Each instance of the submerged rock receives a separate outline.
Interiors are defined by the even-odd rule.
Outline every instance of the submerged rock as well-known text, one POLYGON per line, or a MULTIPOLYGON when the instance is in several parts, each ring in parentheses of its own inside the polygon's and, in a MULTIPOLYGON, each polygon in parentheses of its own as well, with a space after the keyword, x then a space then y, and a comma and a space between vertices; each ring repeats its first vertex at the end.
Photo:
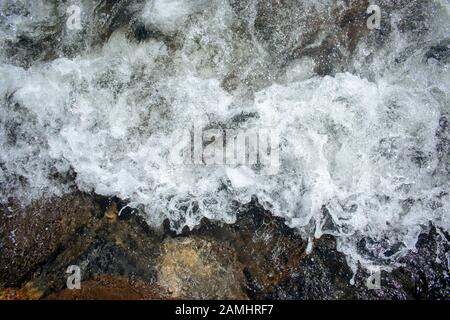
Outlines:
POLYGON ((0 287, 20 287, 24 282, 33 281, 33 285, 45 294, 63 289, 66 284, 66 270, 71 264, 80 266, 83 280, 105 274, 130 277, 136 275, 145 280, 151 282, 156 274, 154 267, 162 235, 156 230, 151 230, 140 217, 133 215, 120 219, 113 213, 115 204, 110 204, 107 208, 103 207, 105 200, 99 197, 76 193, 49 201, 39 201, 26 208, 18 208, 4 207, 0 219, 0 237, 2 245, 2 258, 0 262, 0 287))
POLYGON ((189 237, 185 238, 168 238, 162 243, 161 254, 159 262, 158 284, 166 289, 169 296, 175 298, 204 299, 243 299, 247 298, 243 289, 244 285, 244 277, 242 265, 237 260, 236 254, 231 246, 215 241, 207 241, 194 237, 189 237))
POLYGON ((235 223, 229 225, 203 219, 201 225, 187 234, 211 241, 216 241, 227 244, 233 248, 236 253, 238 261, 243 267, 243 271, 247 293, 249 297, 258 299, 263 297, 264 293, 273 290, 287 275, 291 273, 300 260, 305 257, 306 244, 296 232, 285 225, 283 219, 274 216, 269 212, 265 210, 254 201, 239 210, 235 223))
POLYGON ((65 250, 54 259, 37 270, 34 275, 35 282, 46 294, 63 289, 66 285, 66 270, 68 266, 75 265, 80 267, 83 280, 92 279, 102 275, 122 276, 131 278, 136 277, 148 283, 155 283, 157 273, 156 262, 159 255, 162 233, 158 230, 150 229, 145 223, 141 217, 135 215, 123 217, 110 220, 111 208, 106 208, 102 217, 97 219, 93 224, 80 229, 73 237, 65 250))
POLYGON ((14 287, 19 286, 31 278, 32 274, 36 269, 52 260, 57 255, 66 249, 73 236, 85 227, 92 224, 96 219, 94 215, 98 207, 89 196, 77 193, 49 200, 37 201, 25 208, 13 203, 0 206, 0 244, 1 248, 0 271, 0 287, 14 287))
POLYGON ((35 288, 31 282, 25 284, 22 288, 0 288, 0 300, 36 300, 40 299, 43 295, 43 293, 35 288))
POLYGON ((126 277, 101 276, 94 279, 82 282, 80 290, 75 290, 65 289, 59 292, 51 294, 45 299, 50 300, 140 300, 159 299, 168 298, 161 295, 162 290, 155 285, 151 285, 140 280, 130 279, 126 277))

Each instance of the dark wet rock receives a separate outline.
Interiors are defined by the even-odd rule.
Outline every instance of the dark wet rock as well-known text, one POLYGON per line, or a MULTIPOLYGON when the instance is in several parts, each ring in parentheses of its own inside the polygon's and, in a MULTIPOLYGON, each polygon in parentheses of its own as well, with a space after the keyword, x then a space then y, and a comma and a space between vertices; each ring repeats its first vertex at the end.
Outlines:
POLYGON ((254 299, 266 298, 266 293, 276 289, 279 283, 289 275, 306 255, 306 244, 296 232, 286 226, 283 219, 274 216, 260 206, 256 198, 250 203, 243 206, 238 210, 236 222, 232 224, 225 224, 212 221, 205 218, 201 220, 201 224, 192 231, 186 230, 178 237, 166 227, 166 232, 183 241, 188 241, 192 239, 201 239, 202 243, 219 244, 228 248, 236 255, 235 265, 240 269, 245 279, 243 283, 248 297, 254 299))
POLYGON ((398 267, 391 272, 381 272, 381 285, 380 289, 372 290, 362 290, 365 286, 370 273, 360 268, 355 278, 355 285, 358 290, 354 290, 351 294, 351 297, 357 299, 414 299, 425 300, 448 299, 450 273, 447 267, 447 259, 446 255, 449 251, 449 235, 441 230, 431 227, 429 231, 421 234, 417 243, 415 252, 410 252, 404 257, 399 260, 398 267))
POLYGON ((347 52, 353 51, 360 39, 367 34, 369 30, 366 26, 367 16, 366 11, 369 5, 369 1, 346 1, 345 5, 341 6, 334 5, 328 9, 326 14, 309 1, 287 0, 289 1, 259 1, 257 7, 257 16, 255 22, 256 35, 259 41, 264 44, 270 53, 281 66, 286 65, 295 60, 307 56, 313 58, 316 64, 316 72, 321 75, 333 74, 341 69, 345 61, 344 57, 347 52))
MULTIPOLYGON (((450 248, 449 242, 450 238, 449 234, 432 226, 430 232, 421 234, 416 245, 417 251, 409 253, 406 257, 400 259, 399 263, 405 265, 395 271, 390 275, 394 278, 399 274, 410 273, 410 282, 414 283, 413 297, 417 299, 448 299, 450 287, 450 271, 448 268, 448 263, 450 248)), ((409 283, 403 283, 405 287, 409 283)))
POLYGON ((165 289, 165 294, 173 298, 206 299, 246 299, 247 297, 245 293, 243 267, 237 260, 236 254, 232 247, 225 243, 221 243, 217 241, 207 241, 197 237, 193 236, 182 238, 166 238, 162 244, 158 267, 159 271, 158 276, 158 284, 165 289))
MULTIPOLYGON (((229 0, 234 13, 231 26, 233 43, 245 44, 245 52, 236 51, 232 53, 234 64, 229 66, 230 71, 224 76, 222 85, 225 90, 238 92, 242 90, 257 91, 277 80, 282 79, 289 67, 306 58, 314 60, 314 72, 320 76, 333 75, 339 72, 353 72, 373 80, 372 69, 355 69, 355 61, 368 60, 364 63, 369 66, 374 64, 374 59, 380 59, 376 54, 395 44, 392 36, 393 32, 400 32, 402 37, 411 42, 411 48, 401 51, 396 59, 397 63, 403 62, 416 51, 417 37, 425 39, 433 18, 432 14, 438 5, 433 1, 413 1, 401 0, 397 1, 385 0, 377 2, 381 11, 380 29, 370 29, 366 26, 368 19, 373 13, 366 13, 371 2, 367 0, 350 0, 335 2, 329 4, 300 0, 269 1, 265 0, 229 0), (235 65, 255 65, 243 75, 235 65), (361 58, 361 53, 357 48, 360 43, 364 43, 363 50, 368 55, 361 58), (264 59, 261 59, 261 48, 263 48, 264 59), (259 64, 253 64, 256 59, 259 64)), ((442 54, 435 49, 430 55, 441 58, 442 54)))
POLYGON ((201 225, 184 237, 193 235, 214 241, 228 243, 235 248, 239 263, 243 265, 246 278, 247 293, 250 298, 257 299, 419 299, 446 299, 448 289, 447 260, 444 254, 449 251, 447 235, 443 237, 443 232, 437 232, 435 228, 431 228, 429 233, 422 234, 417 244, 417 252, 412 252, 398 262, 405 265, 390 272, 381 272, 381 289, 368 289, 367 282, 371 274, 361 266, 354 277, 344 254, 337 251, 335 237, 326 234, 314 241, 312 252, 306 255, 306 244, 294 230, 287 227, 282 219, 275 217, 254 202, 243 207, 239 213, 236 223, 229 225, 218 224, 204 219, 201 225))
POLYGON ((438 167, 435 174, 441 174, 444 179, 449 176, 445 173, 450 172, 450 114, 442 114, 439 120, 439 125, 436 131, 436 137, 438 141, 436 148, 438 155, 439 162, 438 167))
POLYGON ((154 300, 167 299, 168 297, 161 295, 162 289, 153 284, 146 283, 140 280, 125 277, 109 276, 100 276, 94 279, 82 282, 80 290, 75 290, 65 289, 57 293, 53 293, 46 298, 46 300, 154 300))
POLYGON ((82 279, 89 279, 104 274, 123 276, 138 276, 148 282, 155 280, 156 273, 154 266, 159 250, 159 244, 162 238, 162 234, 150 229, 143 219, 135 215, 131 216, 125 220, 113 216, 118 214, 114 203, 105 210, 102 206, 105 202, 103 198, 80 194, 71 194, 55 200, 37 202, 27 208, 2 207, 3 212, 0 218, 0 236, 2 247, 0 287, 20 287, 26 282, 32 282, 34 287, 45 294, 63 289, 66 284, 66 269, 71 265, 81 266, 82 279))
POLYGON ((287 277, 305 256, 306 244, 296 232, 285 225, 283 219, 273 216, 255 201, 242 207, 238 212, 236 222, 230 225, 215 223, 203 218, 201 225, 193 230, 190 234, 211 241, 217 241, 221 243, 225 243, 234 248, 239 262, 243 266, 243 270, 246 280, 247 293, 249 297, 258 299, 264 297, 264 293, 273 290, 283 279, 287 277))
MULTIPOLYGON (((42 30, 37 38, 27 34, 20 35, 14 40, 8 40, 5 44, 5 52, 9 59, 9 62, 22 67, 26 68, 30 66, 36 61, 49 61, 55 59, 58 55, 55 49, 48 49, 57 47, 56 39, 60 37, 60 31, 46 31, 42 30)), ((51 26, 54 30, 61 29, 56 26, 51 26)))
POLYGON ((144 23, 140 21, 136 21, 132 27, 132 35, 129 35, 139 43, 145 41, 149 39, 159 39, 163 40, 165 37, 162 33, 157 31, 158 30, 153 30, 147 27, 146 27, 144 23))
POLYGON ((75 233, 92 223, 95 219, 92 214, 98 209, 95 203, 88 196, 76 193, 52 200, 36 201, 26 208, 13 203, 0 206, 0 241, 2 257, 0 261, 0 287, 12 287, 19 286, 30 279, 34 271, 40 266, 50 261, 55 255, 65 250, 65 245, 75 233))
POLYGON ((412 252, 399 261, 401 267, 396 268, 391 272, 382 271, 380 277, 380 288, 371 289, 367 286, 371 273, 360 267, 354 278, 351 270, 347 265, 345 256, 336 250, 336 242, 333 236, 325 235, 315 241, 313 251, 302 260, 291 273, 276 286, 274 292, 267 292, 263 294, 264 298, 275 299, 380 299, 448 299, 449 277, 445 253, 449 250, 447 239, 442 239, 442 233, 438 233, 435 228, 431 228, 430 232, 422 234, 417 244, 417 252, 412 252), (355 283, 351 284, 352 278, 355 283))
POLYGON ((429 50, 425 55, 426 60, 427 59, 435 59, 445 64, 450 62, 450 48, 449 46, 450 40, 444 41, 441 43, 437 45, 432 46, 429 50))
POLYGON ((32 283, 26 283, 23 287, 19 288, 0 288, 0 300, 37 300, 43 297, 43 293, 34 287, 32 283))
POLYGON ((264 298, 277 299, 339 299, 346 298, 349 292, 356 289, 349 284, 352 277, 352 271, 348 266, 345 257, 342 253, 337 252, 335 239, 332 236, 324 235, 314 243, 313 251, 298 263, 289 275, 278 284, 273 291, 264 293, 264 298))
POLYGON ((48 18, 39 20, 35 18, 35 13, 23 3, 9 1, 4 4, 0 4, 2 11, 0 15, 0 22, 7 16, 16 15, 29 20, 27 26, 21 30, 14 30, 15 36, 8 38, 5 42, 0 44, 5 53, 8 63, 27 68, 38 62, 47 62, 62 57, 72 58, 84 51, 96 46, 100 46, 107 42, 115 30, 132 28, 136 16, 143 8, 145 1, 141 0, 97 0, 87 2, 75 3, 56 1, 47 1, 46 6, 48 13, 48 18), (80 7, 81 29, 71 29, 66 26, 71 13, 67 11, 72 4, 80 7))
POLYGON ((133 15, 135 10, 139 7, 140 10, 143 5, 143 1, 134 1, 134 10, 130 7, 132 0, 101 0, 96 3, 93 15, 93 24, 91 28, 91 32, 96 33, 95 37, 104 41, 109 38, 112 33, 117 29, 128 23, 133 15))
POLYGON ((157 230, 150 229, 140 216, 133 215, 127 220, 112 217, 109 207, 103 217, 90 226, 81 228, 73 236, 65 251, 61 253, 54 259, 35 271, 33 278, 34 285, 46 294, 63 289, 66 285, 66 269, 71 265, 76 265, 80 267, 83 280, 91 279, 104 274, 117 276, 136 277, 150 283, 156 282, 156 262, 159 255, 160 245, 162 238, 162 233, 157 230))
POLYGON ((313 241, 311 253, 306 254, 307 242, 293 229, 287 227, 283 218, 275 217, 261 206, 256 198, 246 205, 235 204, 237 215, 235 224, 225 224, 204 218, 199 226, 190 231, 187 227, 181 235, 170 230, 170 224, 165 223, 165 230, 149 227, 136 211, 123 209, 125 203, 118 198, 113 199, 77 193, 49 201, 36 202, 27 208, 2 207, 0 224, 2 249, 0 299, 117 299, 121 298, 136 299, 180 298, 203 299, 398 299, 448 299, 449 279, 446 255, 449 251, 449 234, 430 225, 429 232, 421 234, 415 250, 399 260, 398 265, 392 272, 382 272, 380 289, 368 289, 367 284, 370 273, 360 266, 355 276, 348 266, 345 255, 336 250, 336 239, 329 234, 313 241), (66 290, 67 268, 70 264, 81 267, 82 291, 66 290), (121 208, 123 214, 117 215, 121 208))
MULTIPOLYGON (((45 21, 40 21, 30 22, 29 28, 22 30, 14 30, 16 37, 6 38, 5 42, 0 44, 9 62, 24 67, 29 67, 34 61, 44 61, 54 59, 57 55, 57 49, 63 30, 63 26, 65 22, 63 15, 58 12, 56 2, 48 6, 51 13, 45 21)), ((6 28, 6 16, 15 15, 21 16, 31 21, 30 17, 34 14, 31 10, 24 2, 14 1, 7 1, 0 4, 0 21, 6 28)), ((13 25, 8 27, 13 30, 13 25)))

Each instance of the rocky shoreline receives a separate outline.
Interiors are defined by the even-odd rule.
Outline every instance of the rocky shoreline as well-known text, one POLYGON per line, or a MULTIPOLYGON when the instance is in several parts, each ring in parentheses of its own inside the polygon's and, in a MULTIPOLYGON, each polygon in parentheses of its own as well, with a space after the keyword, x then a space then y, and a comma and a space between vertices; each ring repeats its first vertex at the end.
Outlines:
POLYGON ((381 289, 371 290, 365 286, 369 273, 361 267, 354 278, 354 285, 349 284, 353 274, 347 263, 344 255, 336 250, 336 242, 334 236, 326 235, 314 241, 311 253, 307 254, 307 244, 294 229, 287 227, 282 219, 263 209, 256 200, 238 207, 236 223, 226 224, 204 218, 199 226, 192 230, 185 229, 181 235, 171 231, 168 222, 158 228, 150 227, 141 216, 126 208, 118 215, 123 205, 122 201, 77 192, 47 201, 38 201, 25 208, 10 203, 0 207, 0 240, 2 256, 0 263, 0 299, 268 299, 449 299, 449 272, 445 254, 449 249, 450 235, 430 225, 429 232, 421 234, 415 250, 399 261, 402 266, 389 273, 381 272, 381 289), (71 265, 81 266, 82 280, 80 291, 66 289, 66 268, 71 265))

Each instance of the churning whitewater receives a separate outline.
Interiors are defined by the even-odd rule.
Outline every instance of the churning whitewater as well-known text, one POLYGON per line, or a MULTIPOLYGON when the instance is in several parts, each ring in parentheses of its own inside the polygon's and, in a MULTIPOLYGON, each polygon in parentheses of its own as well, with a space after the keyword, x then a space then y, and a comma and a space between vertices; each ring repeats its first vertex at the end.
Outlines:
POLYGON ((14 198, 24 204, 43 197, 59 196, 75 189, 123 199, 142 212, 150 223, 159 224, 168 217, 174 229, 197 225, 202 217, 231 222, 235 217, 235 202, 246 203, 255 194, 261 204, 311 240, 327 233, 337 236, 338 249, 346 253, 351 264, 378 265, 388 269, 409 249, 413 249, 419 234, 432 224, 450 230, 450 117, 450 22, 449 3, 445 1, 378 1, 382 12, 381 30, 370 30, 364 25, 352 29, 343 25, 354 15, 366 17, 366 1, 315 0, 311 1, 286 1, 283 7, 277 7, 277 1, 241 0, 179 0, 117 1, 112 4, 102 1, 73 1, 81 10, 81 29, 69 28, 67 6, 56 1, 0 1, 0 200, 5 203, 14 198), (189 130, 194 127, 206 129, 238 129, 269 128, 279 135, 280 168, 275 174, 261 174, 255 166, 173 164, 169 156, 177 141, 173 133, 180 129, 189 130))

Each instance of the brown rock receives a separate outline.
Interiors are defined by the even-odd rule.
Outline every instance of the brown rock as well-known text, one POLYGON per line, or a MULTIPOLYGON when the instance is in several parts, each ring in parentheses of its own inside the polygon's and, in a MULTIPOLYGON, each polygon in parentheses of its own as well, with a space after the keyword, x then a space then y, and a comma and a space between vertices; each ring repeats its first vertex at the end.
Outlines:
POLYGON ((91 280, 85 281, 81 283, 81 289, 75 290, 65 289, 59 292, 49 295, 45 300, 156 300, 166 298, 160 295, 162 290, 155 285, 149 284, 140 280, 133 280, 126 277, 118 277, 103 275, 91 280))
POLYGON ((0 300, 36 300, 40 299, 43 295, 44 294, 33 286, 33 283, 30 282, 21 288, 8 288, 0 289, 0 300))
POLYGON ((159 262, 158 284, 165 288, 166 292, 174 298, 205 299, 247 299, 242 287, 244 281, 242 267, 237 260, 234 250, 230 247, 214 241, 208 241, 194 237, 188 238, 167 238, 162 245, 161 256, 159 262))
POLYGON ((111 221, 112 222, 117 222, 118 216, 117 205, 114 201, 107 209, 105 212, 105 217, 111 221))
POLYGON ((16 204, 0 205, 0 235, 1 243, 0 276, 0 287, 18 287, 30 279, 33 272, 38 266, 48 261, 50 257, 64 248, 66 243, 80 227, 87 225, 94 220, 94 212, 100 209, 90 196, 78 193, 74 193, 58 198, 36 201, 26 208, 16 204))
MULTIPOLYGON (((65 288, 67 276, 66 270, 69 265, 76 265, 80 267, 82 280, 86 281, 103 275, 107 275, 140 279, 148 284, 156 280, 156 264, 163 235, 155 229, 150 229, 141 216, 133 214, 119 216, 114 223, 106 217, 96 220, 91 224, 82 228, 73 236, 65 249, 35 272, 34 277, 35 284, 47 294, 60 291, 65 288)), ((104 210, 99 214, 103 215, 104 210)))
POLYGON ((263 209, 254 198, 252 203, 242 206, 238 213, 236 222, 230 225, 217 223, 204 219, 199 227, 192 231, 192 234, 208 241, 213 241, 228 245, 236 251, 237 262, 243 266, 247 293, 250 298, 263 298, 263 293, 272 291, 282 281, 292 273, 306 254, 306 243, 294 230, 287 227, 283 219, 273 216, 270 212, 263 209))

